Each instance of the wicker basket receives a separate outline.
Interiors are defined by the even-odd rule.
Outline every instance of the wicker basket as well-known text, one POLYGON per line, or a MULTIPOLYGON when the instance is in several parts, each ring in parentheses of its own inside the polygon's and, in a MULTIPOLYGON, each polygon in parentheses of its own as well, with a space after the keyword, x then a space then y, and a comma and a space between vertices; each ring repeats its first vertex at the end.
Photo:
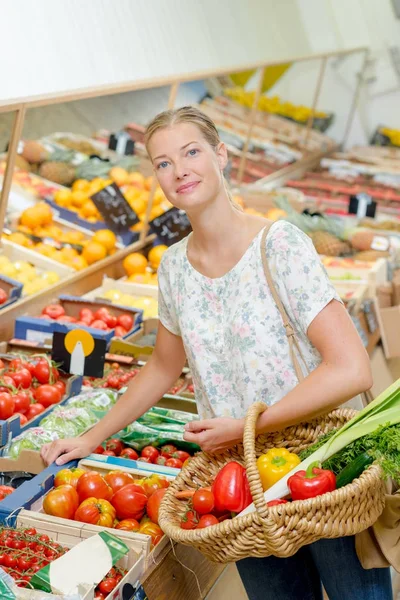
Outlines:
POLYGON ((200 452, 181 472, 167 491, 159 511, 159 523, 164 532, 173 540, 196 548, 212 561, 222 563, 232 562, 248 557, 265 557, 271 555, 286 557, 293 555, 302 546, 324 538, 333 538, 356 534, 372 525, 383 511, 385 501, 384 484, 379 466, 373 464, 357 479, 347 486, 312 499, 294 502, 267 508, 255 459, 271 447, 284 447, 291 451, 298 453, 310 445, 323 433, 343 425, 357 413, 350 409, 338 409, 310 423, 290 427, 281 432, 260 435, 255 440, 255 424, 259 416, 267 407, 259 401, 250 407, 246 417, 243 443, 221 454, 213 455, 200 452), (246 466, 251 491, 257 511, 201 530, 182 530, 179 524, 187 503, 175 498, 175 492, 210 485, 221 467, 231 460, 235 460, 246 466))

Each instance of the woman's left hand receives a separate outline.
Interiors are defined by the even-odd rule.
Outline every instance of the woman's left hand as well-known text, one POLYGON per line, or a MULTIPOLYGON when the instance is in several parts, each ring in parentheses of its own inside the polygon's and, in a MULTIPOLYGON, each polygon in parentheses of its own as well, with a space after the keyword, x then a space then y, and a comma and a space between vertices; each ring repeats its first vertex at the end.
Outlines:
POLYGON ((200 446, 202 450, 211 453, 217 453, 229 448, 243 440, 244 423, 244 419, 236 419, 228 417, 224 418, 217 418, 199 421, 193 421, 185 425, 184 441, 194 443, 200 446))

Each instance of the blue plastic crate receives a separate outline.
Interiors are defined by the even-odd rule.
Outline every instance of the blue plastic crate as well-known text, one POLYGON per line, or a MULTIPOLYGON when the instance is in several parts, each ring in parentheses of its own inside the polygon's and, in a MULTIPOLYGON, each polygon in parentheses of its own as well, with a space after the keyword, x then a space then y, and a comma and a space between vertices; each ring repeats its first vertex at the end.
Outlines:
POLYGON ((181 469, 178 469, 150 463, 117 457, 99 454, 92 454, 87 459, 95 461, 103 465, 105 464, 116 467, 120 469, 127 468, 133 468, 148 472, 152 474, 176 476, 180 473, 181 469))
POLYGON ((0 288, 6 292, 8 296, 8 300, 4 304, 0 305, 0 310, 4 308, 9 306, 19 300, 22 294, 23 288, 23 284, 15 280, 0 274, 0 288))

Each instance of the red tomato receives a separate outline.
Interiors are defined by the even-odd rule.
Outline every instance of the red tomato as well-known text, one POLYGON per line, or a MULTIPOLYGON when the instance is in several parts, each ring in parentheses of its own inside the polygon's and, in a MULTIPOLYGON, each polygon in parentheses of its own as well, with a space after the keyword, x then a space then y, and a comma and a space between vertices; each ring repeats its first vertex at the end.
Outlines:
POLYGON ((95 454, 102 454, 104 453, 104 449, 101 445, 97 447, 93 452, 95 454))
POLYGON ((15 407, 13 397, 7 392, 0 392, 0 419, 5 420, 12 416, 15 407))
POLYGON ((97 329, 106 331, 108 328, 105 322, 101 320, 97 319, 98 320, 93 321, 91 325, 92 328, 96 328, 97 329))
POLYGON ((130 448, 126 448, 121 452, 120 457, 121 457, 132 460, 136 460, 138 459, 138 455, 136 451, 134 449, 130 448))
POLYGON ((106 443, 106 449, 115 453, 115 455, 119 456, 124 448, 124 445, 122 441, 117 438, 111 438, 113 439, 109 439, 106 443))
POLYGON ((134 483, 134 479, 131 474, 118 470, 114 470, 107 473, 104 478, 105 480, 111 488, 114 494, 125 486, 134 483))
POLYGON ((34 375, 36 379, 37 379, 39 383, 44 384, 49 383, 50 377, 50 368, 49 364, 46 359, 40 359, 36 365, 35 366, 34 371, 34 375))
POLYGON ((76 512, 74 518, 75 520, 103 527, 112 527, 114 523, 116 512, 113 506, 107 500, 92 498, 88 498, 81 503, 76 512))
POLYGON ((52 405, 60 402, 61 398, 61 393, 59 389, 53 385, 44 384, 38 387, 35 392, 35 399, 46 408, 52 405))
POLYGON ((192 500, 194 509, 198 514, 203 515, 210 513, 214 507, 214 496, 212 491, 203 488, 199 488, 195 493, 192 500))
POLYGON ((183 464, 181 461, 175 458, 170 458, 166 461, 165 466, 168 467, 180 469, 182 468, 183 464))
POLYGON ((4 496, 4 497, 11 494, 15 491, 13 487, 11 486, 4 485, 0 485, 0 491, 4 496))
POLYGON ((160 455, 162 456, 158 456, 155 462, 155 464, 162 465, 163 467, 168 459, 167 458, 167 457, 160 455))
POLYGON ((16 412, 13 414, 20 417, 20 425, 21 427, 25 425, 28 421, 28 420, 25 414, 19 413, 20 412, 16 412))
MULTIPOLYGON (((8 365, 8 370, 10 371, 14 371, 22 367, 22 360, 19 358, 15 358, 10 361, 8 365)), ((4 368, 4 364, 3 362, 3 366, 4 368)))
POLYGON ((32 376, 32 378, 34 377, 35 363, 26 361, 27 362, 23 362, 21 366, 29 370, 32 376))
POLYGON ((35 417, 43 412, 44 412, 45 408, 42 404, 38 403, 34 403, 36 404, 31 404, 27 412, 26 413, 26 417, 28 421, 29 421, 35 417))
POLYGON ((117 323, 117 317, 111 314, 107 314, 109 315, 107 316, 103 319, 108 327, 112 329, 113 329, 116 327, 117 323))
POLYGON ((82 308, 79 313, 79 317, 81 321, 87 321, 89 326, 94 320, 94 318, 93 311, 89 308, 82 308))
POLYGON ((46 495, 43 501, 43 509, 45 513, 50 515, 68 519, 73 519, 76 511, 79 505, 79 498, 77 492, 73 486, 69 485, 62 485, 55 488, 46 495))
POLYGON ((159 489, 165 488, 169 486, 169 482, 164 478, 156 474, 154 474, 142 480, 141 484, 147 496, 150 497, 153 493, 159 489))
POLYGON ((155 523, 148 521, 141 525, 139 531, 140 533, 151 536, 152 542, 153 547, 160 541, 163 536, 163 532, 159 526, 155 523))
POLYGON ((100 591, 96 591, 95 593, 94 600, 105 600, 106 596, 102 593, 100 591))
POLYGON ((142 519, 147 502, 147 497, 142 488, 135 484, 131 484, 124 487, 114 494, 111 500, 111 503, 116 510, 118 519, 121 520, 132 518, 138 520, 142 519))
POLYGON ((60 305, 56 304, 52 304, 47 306, 42 310, 42 314, 48 316, 53 319, 57 319, 62 316, 65 315, 65 311, 63 307, 60 305))
POLYGON ((120 521, 115 527, 115 529, 118 529, 128 531, 139 531, 140 527, 140 526, 139 522, 135 519, 127 519, 120 521))
POLYGON ((66 387, 65 383, 62 381, 60 380, 53 384, 53 387, 57 388, 60 391, 61 395, 61 399, 65 395, 66 387))
POLYGON ((153 463, 154 463, 158 457, 159 456, 159 452, 155 447, 151 446, 147 446, 141 450, 141 457, 148 458, 152 464, 153 463))
POLYGON ((180 526, 182 529, 191 530, 196 528, 199 521, 198 516, 193 510, 188 510, 183 517, 181 521, 180 526))
POLYGON ((57 320, 62 323, 77 323, 78 320, 74 317, 69 315, 64 315, 57 319, 57 320))
POLYGON ((159 507, 162 500, 166 492, 166 489, 159 489, 152 494, 148 500, 147 504, 146 511, 152 522, 158 524, 158 519, 159 507))
POLYGON ((0 305, 4 304, 8 299, 8 296, 6 292, 1 288, 0 289, 0 305))
POLYGON ((19 388, 27 389, 31 386, 32 382, 32 376, 29 370, 24 368, 20 368, 14 372, 10 372, 9 375, 13 380, 16 387, 19 388))
POLYGON ((161 447, 161 455, 168 457, 166 458, 171 458, 172 454, 176 452, 178 450, 177 449, 174 445, 170 444, 168 444, 161 447))
POLYGON ((23 414, 25 414, 29 408, 31 402, 31 398, 28 393, 23 392, 19 392, 13 396, 14 404, 14 411, 23 414))
POLYGON ((101 475, 98 472, 92 471, 87 472, 78 479, 77 490, 80 502, 88 498, 92 497, 100 499, 110 500, 112 496, 112 490, 101 475))
POLYGON ((106 450, 103 452, 103 456, 114 456, 114 457, 116 456, 115 452, 108 450, 106 450))
POLYGON ((70 485, 76 488, 80 477, 87 472, 83 469, 79 468, 72 468, 70 469, 63 469, 57 472, 54 478, 54 487, 58 487, 62 485, 70 485))
POLYGON ((151 462, 149 458, 144 457, 140 457, 136 460, 143 462, 145 462, 151 464, 151 462))
POLYGON ((123 328, 128 332, 129 331, 133 328, 134 322, 133 317, 128 314, 124 314, 119 316, 117 320, 117 324, 123 328))
POLYGON ((122 327, 120 326, 116 326, 115 329, 114 336, 123 338, 124 337, 128 334, 128 331, 122 327))
POLYGON ((4 369, 4 365, 5 366, 3 361, 4 360, 0 359, 0 369, 4 369))
POLYGON ((105 307, 100 307, 94 314, 94 319, 97 320, 102 320, 105 322, 108 317, 111 316, 109 309, 105 307))
POLYGON ((116 587, 118 582, 117 582, 116 578, 110 577, 108 577, 101 582, 98 587, 101 593, 103 593, 107 598, 107 595, 111 593, 115 588, 116 587))
POLYGON ((205 528, 214 525, 219 524, 218 520, 214 515, 210 514, 206 514, 202 516, 201 517, 197 526, 197 529, 201 528, 205 528))
POLYGON ((183 463, 191 457, 189 453, 184 451, 178 450, 172 454, 171 458, 175 458, 179 460, 183 463))

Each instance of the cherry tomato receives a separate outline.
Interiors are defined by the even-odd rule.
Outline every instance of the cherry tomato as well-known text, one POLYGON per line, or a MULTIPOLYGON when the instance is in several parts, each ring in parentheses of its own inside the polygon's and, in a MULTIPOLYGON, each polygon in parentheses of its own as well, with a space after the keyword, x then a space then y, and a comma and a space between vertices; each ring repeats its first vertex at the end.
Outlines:
POLYGON ((166 456, 161 456, 163 455, 159 456, 158 456, 155 462, 155 464, 164 466, 165 465, 167 460, 168 460, 166 456))
POLYGON ((18 559, 17 568, 22 572, 28 571, 31 568, 33 563, 32 562, 29 558, 23 556, 18 559))
POLYGON ((180 469, 182 468, 183 464, 179 459, 174 458, 170 458, 166 461, 165 466, 168 467, 180 469))
POLYGON ((31 404, 28 410, 25 415, 28 421, 29 421, 35 417, 43 412, 44 412, 45 408, 42 404, 38 403, 33 403, 35 404, 31 404))
POLYGON ((102 320, 96 319, 98 320, 93 321, 91 325, 92 328, 95 328, 100 330, 107 331, 108 329, 108 328, 105 322, 102 320))
POLYGON ((188 510, 183 517, 179 526, 183 529, 191 530, 196 528, 199 521, 198 516, 193 510, 188 510))
POLYGON ((198 514, 203 515, 210 513, 214 507, 214 496, 212 491, 203 488, 199 488, 195 493, 192 500, 194 509, 198 514))
POLYGON ((113 577, 108 577, 101 582, 98 587, 99 587, 100 592, 106 595, 106 596, 111 592, 114 590, 117 585, 117 580, 113 577))
POLYGON ((171 458, 175 458, 179 460, 183 463, 190 458, 190 454, 187 452, 179 450, 178 450, 172 454, 171 457, 171 458))
POLYGON ((97 320, 101 320, 105 322, 106 322, 106 319, 111 316, 111 314, 108 308, 104 307, 100 307, 94 314, 94 319, 97 320))
POLYGON ((8 299, 8 296, 4 289, 0 288, 0 305, 4 304, 8 299))
POLYGON ((61 398, 61 393, 59 389, 53 385, 43 384, 38 387, 35 392, 35 396, 36 400, 46 408, 52 405, 60 402, 61 398))
POLYGON ((87 321, 88 326, 89 325, 95 320, 94 318, 93 311, 89 308, 84 308, 80 310, 79 316, 80 320, 85 321, 87 321))
POLYGON ((95 454, 102 454, 104 453, 104 449, 101 445, 97 447, 93 452, 95 454))
POLYGON ((113 457, 118 456, 115 453, 115 452, 109 450, 106 450, 103 452, 103 456, 115 456, 113 457))
POLYGON ((141 450, 141 457, 148 458, 151 463, 154 463, 158 457, 159 456, 159 452, 155 447, 151 446, 147 446, 141 450))
POLYGON ((20 368, 14 372, 10 372, 9 376, 13 379, 15 386, 18 388, 28 389, 32 383, 32 376, 29 370, 24 368, 20 368))
POLYGON ((123 449, 120 455, 120 457, 132 460, 136 460, 138 459, 138 455, 136 451, 134 449, 130 448, 126 448, 124 449, 123 449))
POLYGON ((21 427, 25 425, 28 421, 28 420, 25 414, 19 413, 20 412, 15 412, 14 415, 20 417, 20 425, 21 427))
POLYGON ((104 320, 106 324, 110 329, 114 329, 116 327, 117 323, 117 317, 113 316, 115 315, 108 314, 103 320, 104 320))
POLYGON ((118 326, 120 326, 126 330, 128 332, 133 328, 134 322, 133 317, 128 314, 124 314, 119 316, 117 320, 118 326))
POLYGON ((28 528, 24 530, 24 533, 28 536, 35 536, 37 534, 37 530, 34 528, 28 528))
POLYGON ((202 516, 201 517, 197 526, 198 529, 205 528, 214 525, 219 524, 218 520, 214 515, 210 514, 206 514, 202 516))
POLYGON ((3 361, 4 360, 0 359, 0 369, 4 369, 5 366, 3 361))
POLYGON ((120 387, 121 387, 119 378, 117 375, 113 375, 107 378, 108 387, 109 387, 113 389, 120 389, 120 387))
POLYGON ((10 554, 6 554, 4 558, 4 566, 8 567, 9 568, 15 568, 17 565, 17 558, 10 554))
POLYGON ((105 600, 106 596, 102 593, 100 591, 96 591, 95 593, 94 600, 105 600))
POLYGON ((42 312, 43 315, 46 315, 53 319, 58 319, 62 316, 65 315, 65 311, 63 307, 61 305, 55 304, 50 304, 43 309, 42 312))
POLYGON ((13 397, 7 392, 0 392, 0 419, 5 420, 12 416, 15 407, 13 397))

